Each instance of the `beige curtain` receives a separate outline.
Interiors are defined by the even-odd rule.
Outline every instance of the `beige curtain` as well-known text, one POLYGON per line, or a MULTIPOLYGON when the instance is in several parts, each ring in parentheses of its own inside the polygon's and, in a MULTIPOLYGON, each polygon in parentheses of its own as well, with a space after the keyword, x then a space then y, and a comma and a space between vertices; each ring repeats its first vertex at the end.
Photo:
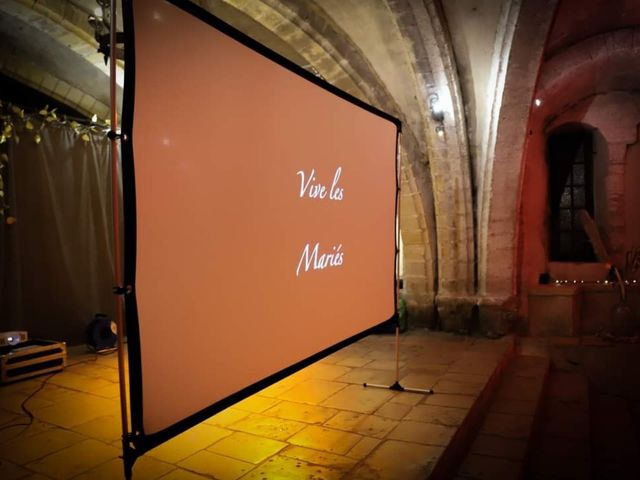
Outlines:
POLYGON ((0 230, 0 261, 3 269, 0 278, 0 330, 23 329, 29 332, 30 337, 63 340, 71 344, 84 343, 86 326, 95 313, 105 313, 114 318, 113 278, 110 146, 104 135, 92 134, 88 143, 69 128, 53 124, 41 131, 41 142, 37 145, 32 135, 22 135, 19 144, 12 139, 8 144, 9 165, 4 174, 11 215, 18 221, 10 225, 3 221, 0 230))

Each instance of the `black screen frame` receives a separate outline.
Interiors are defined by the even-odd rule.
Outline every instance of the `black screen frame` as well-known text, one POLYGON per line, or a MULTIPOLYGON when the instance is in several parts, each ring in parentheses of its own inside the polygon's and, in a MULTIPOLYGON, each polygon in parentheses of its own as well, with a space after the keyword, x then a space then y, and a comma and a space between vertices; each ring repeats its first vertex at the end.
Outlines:
MULTIPOLYGON (((129 390, 131 431, 124 434, 123 441, 125 461, 132 465, 136 458, 224 409, 340 349, 378 330, 388 323, 398 324, 397 308, 398 236, 396 232, 394 244, 394 277, 392 286, 394 293, 394 313, 391 318, 333 345, 242 389, 235 393, 153 434, 145 434, 143 426, 143 406, 141 349, 135 285, 136 271, 136 250, 137 246, 136 221, 135 168, 133 146, 133 136, 135 88, 135 36, 133 16, 133 0, 122 0, 125 47, 125 79, 124 84, 121 145, 124 228, 124 255, 125 317, 129 371, 129 390)), ((265 46, 259 43, 206 10, 186 0, 159 0, 165 1, 183 10, 206 24, 308 81, 362 109, 393 123, 396 127, 396 154, 395 163, 396 185, 394 214, 396 225, 398 220, 399 184, 398 171, 398 143, 402 125, 399 119, 370 105, 329 83, 265 46)))

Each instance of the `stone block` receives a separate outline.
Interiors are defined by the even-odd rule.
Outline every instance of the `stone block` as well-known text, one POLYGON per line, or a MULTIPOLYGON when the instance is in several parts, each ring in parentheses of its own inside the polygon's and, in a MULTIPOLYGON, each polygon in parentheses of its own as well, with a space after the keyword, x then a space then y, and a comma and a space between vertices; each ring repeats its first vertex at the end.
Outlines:
POLYGON ((580 286, 556 285, 540 285, 532 288, 528 294, 529 316, 529 333, 533 336, 573 336, 577 334, 580 320, 580 308, 582 296, 582 290, 580 286))
POLYGON ((489 335, 505 335, 512 332, 517 319, 517 311, 504 305, 479 305, 479 320, 478 327, 481 333, 489 335))
POLYGON ((428 328, 435 329, 437 320, 435 309, 433 305, 433 296, 429 296, 430 301, 420 302, 412 302, 410 297, 406 296, 409 328, 413 329, 418 328, 428 328))
POLYGON ((437 306, 437 311, 441 327, 443 331, 466 333, 470 332, 472 325, 472 313, 475 302, 460 298, 439 298, 436 300, 437 306))

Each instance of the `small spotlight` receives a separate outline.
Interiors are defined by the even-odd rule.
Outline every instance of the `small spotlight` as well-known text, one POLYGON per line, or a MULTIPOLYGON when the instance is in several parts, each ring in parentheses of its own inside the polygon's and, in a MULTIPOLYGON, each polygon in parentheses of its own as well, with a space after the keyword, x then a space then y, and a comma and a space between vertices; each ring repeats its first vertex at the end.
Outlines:
POLYGON ((444 118, 444 112, 439 97, 438 93, 434 93, 429 96, 429 108, 432 118, 438 122, 443 122, 444 118))
POLYGON ((542 103, 542 100, 538 98, 537 97, 534 101, 534 105, 537 107, 540 107, 542 103))

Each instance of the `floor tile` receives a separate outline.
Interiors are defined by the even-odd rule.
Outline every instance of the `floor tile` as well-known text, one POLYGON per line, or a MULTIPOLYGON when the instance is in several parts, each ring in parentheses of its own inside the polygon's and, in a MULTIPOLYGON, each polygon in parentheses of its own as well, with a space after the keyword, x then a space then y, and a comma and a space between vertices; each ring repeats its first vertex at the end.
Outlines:
POLYGON ((341 431, 315 426, 309 426, 289 439, 289 443, 296 445, 343 455, 347 453, 362 437, 359 435, 348 432, 341 431))
POLYGON ((456 430, 454 427, 450 427, 419 422, 413 422, 402 420, 399 424, 386 438, 429 445, 442 446, 447 446, 456 430))
MULTIPOLYGON (((47 383, 35 396, 39 399, 48 401, 54 404, 73 399, 82 398, 85 394, 77 391, 68 389, 60 386, 47 383)), ((37 407, 32 407, 33 408, 39 408, 37 407)))
POLYGON ((536 414, 539 402, 531 400, 518 400, 502 398, 496 398, 492 403, 490 407, 491 412, 508 414, 527 415, 532 416, 536 414))
POLYGON ((382 389, 366 388, 359 385, 350 385, 329 398, 322 403, 323 406, 345 410, 349 410, 364 413, 372 413, 384 403, 393 397, 393 393, 388 390, 382 389))
POLYGON ((346 366, 321 363, 316 363, 307 368, 311 369, 310 370, 311 378, 325 380, 334 380, 343 375, 349 372, 351 368, 346 366))
POLYGON ((489 359, 467 359, 459 360, 450 365, 448 372, 455 373, 470 373, 475 374, 490 375, 493 371, 497 362, 495 358, 489 359))
POLYGON ((14 391, 12 392, 8 392, 2 391, 2 395, 0 395, 0 406, 4 411, 8 411, 17 414, 22 415, 23 413, 21 406, 24 401, 27 400, 26 406, 31 410, 33 410, 53 405, 53 402, 36 396, 28 399, 30 393, 14 391))
POLYGON ((454 382, 475 384, 480 385, 484 385, 489 379, 489 375, 476 374, 466 373, 459 373, 447 372, 441 377, 440 381, 450 381, 454 382))
POLYGON ((359 356, 351 356, 343 359, 336 363, 340 366, 353 367, 362 367, 373 361, 371 359, 359 356))
POLYGON ((278 400, 276 399, 254 395, 253 395, 233 405, 234 409, 243 410, 255 413, 260 413, 277 404, 278 400))
POLYGON ((402 419, 412 408, 412 406, 390 402, 387 402, 380 407, 375 413, 377 415, 396 420, 402 419))
POLYGON ((289 390, 306 379, 302 379, 299 381, 293 381, 288 378, 286 379, 275 383, 259 391, 258 394, 263 397, 278 398, 282 394, 289 390))
POLYGON ((410 373, 402 378, 400 382, 403 387, 408 388, 432 389, 435 384, 439 379, 441 375, 427 374, 414 373, 410 373))
POLYGON ((338 455, 327 452, 296 446, 290 446, 280 452, 279 455, 296 459, 301 460, 313 465, 321 465, 336 470, 349 470, 357 463, 356 459, 345 456, 338 455))
POLYGON ((67 368, 69 372, 79 375, 106 380, 112 383, 119 383, 119 375, 118 370, 119 369, 95 362, 90 362, 83 364, 67 368))
MULTIPOLYGON (((413 406, 419 403, 424 401, 430 394, 409 392, 397 392, 393 398, 391 402, 407 405, 413 406)), ((405 386, 409 386, 408 384, 405 386)))
POLYGON ((228 428, 256 435, 283 441, 290 437, 304 428, 307 424, 291 420, 284 420, 280 418, 267 416, 259 414, 253 414, 248 417, 235 423, 228 428))
POLYGON ((359 460, 363 459, 373 451, 381 442, 381 440, 373 438, 367 437, 363 437, 347 452, 346 456, 359 460))
MULTIPOLYGON (((393 360, 374 360, 369 362, 366 366, 367 368, 379 370, 387 370, 395 372, 396 367, 396 363, 395 359, 393 360)), ((400 368, 406 367, 406 361, 400 361, 399 364, 400 368)))
POLYGON ((111 399, 118 399, 120 395, 120 390, 118 384, 112 384, 98 388, 92 389, 91 394, 111 399))
POLYGON ((343 349, 333 353, 325 357, 321 360, 322 363, 327 364, 336 364, 340 361, 350 356, 352 356, 349 352, 343 349))
MULTIPOLYGON (((148 456, 142 456, 136 460, 133 470, 133 478, 137 480, 155 480, 176 468, 173 465, 160 461, 148 456)), ((92 469, 74 478, 73 480, 110 480, 123 478, 124 472, 124 465, 121 458, 116 458, 92 469)))
POLYGON ((316 404, 320 403, 335 393, 343 389, 346 385, 342 383, 330 381, 313 379, 308 379, 282 394, 279 398, 290 401, 295 402, 316 404))
POLYGON ((480 394, 485 385, 484 383, 466 383, 440 379, 433 387, 434 391, 440 394, 452 394, 471 395, 475 396, 480 394))
POLYGON ((275 454, 284 448, 287 444, 283 442, 256 436, 240 432, 236 432, 231 435, 223 439, 211 446, 207 448, 208 451, 229 457, 246 462, 256 464, 275 454))
POLYGON ((527 440, 520 440, 485 434, 479 434, 474 441, 471 447, 470 452, 474 454, 492 456, 511 460, 519 462, 523 460, 526 453, 527 445, 527 440))
POLYGON ((404 418, 404 420, 416 421, 430 423, 438 425, 451 426, 460 426, 464 420, 468 412, 467 409, 447 407, 436 405, 416 405, 404 418))
POLYGON ((13 423, 11 428, 4 428, 0 429, 0 446, 12 444, 15 440, 33 436, 58 427, 54 425, 42 422, 36 419, 28 426, 28 418, 24 416, 21 417, 13 423))
POLYGON ((253 464, 213 453, 205 450, 206 451, 200 451, 180 462, 178 465, 188 470, 207 475, 219 480, 235 480, 251 470, 254 466, 253 464))
POLYGON ((389 385, 393 383, 395 379, 395 372, 387 370, 379 370, 367 368, 354 368, 349 372, 335 379, 338 381, 348 383, 353 383, 361 385, 364 383, 374 383, 378 384, 389 385))
POLYGON ((188 471, 180 468, 173 470, 164 476, 160 477, 163 480, 200 480, 209 479, 212 477, 207 477, 194 473, 188 471))
POLYGON ((12 463, 5 460, 0 460, 0 477, 4 480, 16 480, 25 478, 29 475, 29 471, 24 468, 12 463))
POLYGON ((151 450, 147 454, 159 460, 169 463, 175 463, 186 458, 194 453, 211 445, 223 438, 232 435, 230 431, 215 426, 202 423, 197 425, 166 442, 151 450))
POLYGON ((26 465, 27 468, 51 477, 55 479, 67 479, 79 474, 83 473, 96 466, 118 457, 120 450, 109 445, 90 439, 81 442, 26 465))
POLYGON ((383 438, 398 425, 398 422, 381 416, 361 414, 353 412, 341 411, 324 424, 324 426, 335 429, 348 431, 375 438, 383 438))
POLYGON ((122 439, 122 431, 121 418, 111 415, 107 416, 99 417, 83 424, 73 427, 74 431, 82 434, 88 437, 109 442, 111 442, 122 439))
POLYGON ((204 423, 220 426, 222 427, 230 425, 245 418, 251 414, 246 411, 240 410, 233 408, 228 408, 224 410, 204 421, 204 423))
POLYGON ((452 407, 457 408, 464 408, 468 409, 473 405, 476 399, 475 397, 467 395, 460 395, 438 394, 437 392, 434 394, 429 396, 425 399, 424 404, 431 405, 436 405, 452 407))
POLYGON ((329 468, 318 465, 312 465, 296 459, 278 455, 268 459, 267 461, 256 467, 246 475, 242 477, 242 480, 262 480, 266 479, 289 480, 308 480, 312 479, 333 480, 337 480, 343 478, 344 472, 340 470, 333 470, 329 468))
POLYGON ((77 374, 70 371, 64 371, 53 376, 48 383, 73 390, 77 390, 86 393, 92 393, 93 389, 108 387, 113 385, 113 383, 101 378, 93 378, 77 374))
POLYGON ((519 478, 520 467, 520 463, 500 458, 472 454, 468 456, 459 471, 459 476, 476 480, 510 480, 519 478))
POLYGON ((429 446, 413 443, 390 440, 382 444, 353 471, 346 477, 355 480, 424 480, 432 470, 443 449, 439 447, 429 446))
POLYGON ((11 412, 7 410, 3 409, 0 408, 0 425, 5 425, 12 422, 20 416, 21 415, 16 412, 11 412))
POLYGON ((538 378, 520 377, 514 375, 503 378, 498 398, 533 401, 537 401, 541 393, 543 386, 543 378, 538 378))
POLYGON ((313 424, 322 424, 337 413, 337 410, 325 407, 286 401, 283 401, 264 412, 264 414, 280 418, 292 420, 313 424))
POLYGON ((0 448, 0 457, 20 465, 23 465, 70 446, 85 440, 85 437, 70 431, 58 428, 54 428, 32 436, 21 436, 0 448))
POLYGON ((59 402, 52 406, 36 409, 34 411, 35 417, 43 421, 50 423, 66 428, 70 428, 87 422, 106 415, 115 415, 119 416, 119 404, 113 400, 109 400, 84 393, 82 393, 67 400, 59 402))
POLYGON ((529 438, 533 422, 533 417, 529 416, 494 413, 489 412, 485 417, 484 423, 481 429, 481 433, 496 435, 508 438, 517 439, 525 439, 529 438))

